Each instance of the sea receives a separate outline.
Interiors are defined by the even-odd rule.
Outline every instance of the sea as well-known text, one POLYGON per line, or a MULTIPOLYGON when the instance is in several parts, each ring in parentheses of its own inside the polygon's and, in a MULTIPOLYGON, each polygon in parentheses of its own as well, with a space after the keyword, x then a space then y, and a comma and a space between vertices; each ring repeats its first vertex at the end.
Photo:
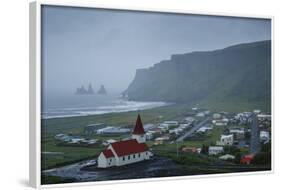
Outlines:
POLYGON ((92 95, 79 95, 72 94, 68 95, 50 95, 42 97, 42 109, 41 116, 43 119, 68 117, 81 116, 96 115, 100 114, 113 113, 133 111, 144 110, 164 106, 169 105, 169 103, 163 102, 130 101, 122 98, 117 94, 100 95, 96 94, 92 95))

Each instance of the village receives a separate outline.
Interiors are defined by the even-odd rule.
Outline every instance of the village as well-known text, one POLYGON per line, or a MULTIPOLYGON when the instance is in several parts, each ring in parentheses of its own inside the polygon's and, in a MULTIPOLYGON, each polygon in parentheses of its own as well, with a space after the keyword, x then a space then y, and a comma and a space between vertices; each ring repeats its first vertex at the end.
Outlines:
POLYGON ((269 150, 271 137, 271 115, 260 110, 253 110, 252 112, 228 113, 223 111, 219 112, 214 112, 196 107, 193 107, 191 111, 186 116, 172 120, 165 120, 162 116, 158 116, 163 121, 156 123, 142 123, 141 119, 142 115, 139 113, 135 125, 117 126, 108 125, 105 123, 92 123, 85 126, 82 134, 69 134, 59 133, 54 136, 57 146, 74 147, 86 147, 100 150, 96 159, 92 164, 102 168, 131 164, 137 162, 148 160, 154 156, 163 156, 169 157, 181 164, 193 164, 190 162, 183 162, 181 158, 185 159, 189 157, 201 159, 204 164, 207 159, 220 160, 224 163, 231 163, 240 165, 263 164, 271 164, 266 154, 269 150))

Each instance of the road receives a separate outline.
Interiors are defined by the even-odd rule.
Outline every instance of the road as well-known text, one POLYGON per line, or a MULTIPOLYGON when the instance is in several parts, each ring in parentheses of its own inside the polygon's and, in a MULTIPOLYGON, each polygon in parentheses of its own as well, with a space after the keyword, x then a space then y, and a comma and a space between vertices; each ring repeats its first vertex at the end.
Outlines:
POLYGON ((178 142, 183 141, 183 140, 191 135, 200 128, 208 122, 209 122, 210 118, 209 117, 207 118, 199 123, 200 124, 197 124, 189 130, 183 135, 176 140, 178 142))
POLYGON ((253 113, 252 119, 251 130, 251 134, 250 149, 250 153, 254 154, 260 151, 260 140, 259 135, 258 120, 256 115, 254 114, 253 113))

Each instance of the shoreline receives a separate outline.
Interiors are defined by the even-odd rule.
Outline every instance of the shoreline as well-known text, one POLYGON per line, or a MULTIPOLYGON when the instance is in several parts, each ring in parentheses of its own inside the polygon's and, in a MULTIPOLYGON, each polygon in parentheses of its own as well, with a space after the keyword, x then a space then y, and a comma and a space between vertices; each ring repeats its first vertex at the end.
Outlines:
POLYGON ((65 111, 65 112, 69 111, 73 111, 75 113, 71 114, 66 114, 50 116, 45 116, 43 115, 49 112, 42 112, 41 115, 41 119, 48 120, 48 119, 65 118, 79 117, 90 116, 103 115, 107 114, 122 113, 137 111, 149 110, 152 109, 173 105, 176 103, 157 101, 150 102, 138 101, 124 101, 124 103, 128 103, 128 102, 132 105, 119 105, 113 106, 115 105, 109 106, 101 106, 94 108, 71 108, 53 109, 54 111, 61 112, 65 111))

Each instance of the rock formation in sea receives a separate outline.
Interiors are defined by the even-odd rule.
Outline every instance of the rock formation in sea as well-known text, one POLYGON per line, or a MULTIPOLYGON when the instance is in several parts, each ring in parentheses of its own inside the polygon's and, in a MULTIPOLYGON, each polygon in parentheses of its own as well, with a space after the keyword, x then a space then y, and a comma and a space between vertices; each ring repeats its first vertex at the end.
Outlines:
POLYGON ((83 84, 80 88, 78 88, 76 89, 76 93, 74 94, 79 95, 90 95, 94 94, 94 91, 92 87, 91 82, 88 86, 88 89, 85 88, 83 84))
POLYGON ((103 95, 107 94, 107 92, 103 84, 102 86, 101 84, 100 88, 97 93, 103 95))

